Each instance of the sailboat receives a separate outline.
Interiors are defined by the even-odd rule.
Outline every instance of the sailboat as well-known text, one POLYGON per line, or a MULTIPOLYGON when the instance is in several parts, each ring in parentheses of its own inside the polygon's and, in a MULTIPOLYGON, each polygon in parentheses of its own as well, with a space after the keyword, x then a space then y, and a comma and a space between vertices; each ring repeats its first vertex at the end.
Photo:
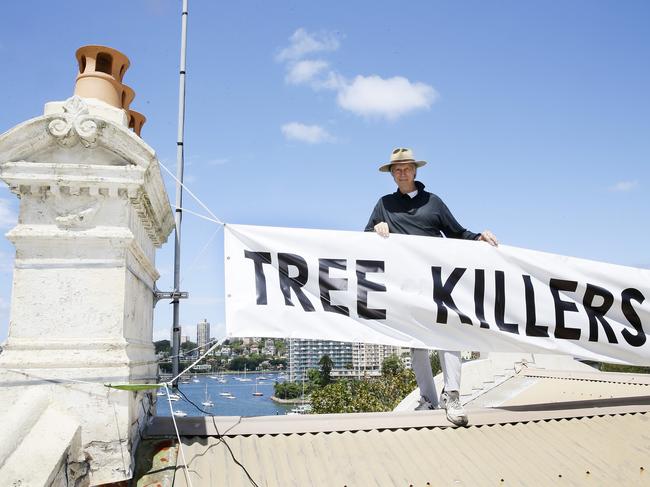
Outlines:
POLYGON ((256 379, 255 386, 255 390, 252 394, 253 396, 257 396, 257 397, 265 395, 263 393, 258 391, 258 382, 256 379))
POLYGON ((241 382, 250 382, 251 380, 251 379, 246 377, 247 371, 246 365, 244 368, 244 376, 242 379, 241 377, 237 379, 241 382))
POLYGON ((225 397, 223 398, 228 398, 232 397, 232 395, 229 391, 221 390, 223 391, 219 392, 219 395, 225 397))
POLYGON ((201 404, 205 407, 212 407, 214 406, 214 402, 211 400, 207 390, 207 383, 205 386, 205 396, 204 400, 201 404))

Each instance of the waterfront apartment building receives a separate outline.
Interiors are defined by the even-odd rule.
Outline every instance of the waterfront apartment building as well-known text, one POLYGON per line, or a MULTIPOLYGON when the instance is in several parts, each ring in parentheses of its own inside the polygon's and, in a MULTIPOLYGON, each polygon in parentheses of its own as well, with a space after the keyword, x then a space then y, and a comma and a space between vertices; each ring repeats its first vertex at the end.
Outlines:
POLYGON ((197 338, 197 346, 201 348, 199 348, 199 353, 202 354, 207 350, 207 345, 210 340, 210 323, 205 319, 198 323, 196 328, 197 338))
MULTIPOLYGON (((410 357, 410 349, 401 347, 384 345, 361 343, 354 343, 352 350, 352 360, 354 375, 355 377, 372 376, 379 376, 381 373, 381 366, 384 360, 391 355, 395 355, 401 358, 406 356, 410 357)), ((410 359, 406 362, 402 359, 406 366, 410 369, 410 359)))
POLYGON ((343 377, 358 378, 366 376, 378 376, 381 372, 381 365, 384 359, 390 355, 395 354, 401 357, 404 353, 408 354, 409 349, 391 346, 360 343, 330 341, 325 340, 289 339, 289 381, 302 381, 303 377, 307 380, 307 370, 312 369, 320 369, 319 361, 323 355, 328 355, 333 362, 332 377, 343 377))
POLYGON ((353 369, 352 358, 352 343, 323 340, 295 339, 289 339, 289 381, 301 381, 307 378, 307 371, 310 369, 320 369, 319 362, 322 356, 328 355, 333 362, 332 376, 353 369))

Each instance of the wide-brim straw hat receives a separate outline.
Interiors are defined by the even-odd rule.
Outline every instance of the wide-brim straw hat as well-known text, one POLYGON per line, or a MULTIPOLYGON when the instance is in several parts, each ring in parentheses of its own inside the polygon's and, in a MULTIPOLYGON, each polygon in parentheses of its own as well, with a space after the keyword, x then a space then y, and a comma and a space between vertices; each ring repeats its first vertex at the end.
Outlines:
POLYGON ((427 164, 427 162, 421 160, 419 161, 414 158, 412 150, 408 148, 397 148, 392 151, 390 161, 379 168, 379 172, 390 172, 390 167, 395 164, 414 164, 418 168, 423 166, 427 164))

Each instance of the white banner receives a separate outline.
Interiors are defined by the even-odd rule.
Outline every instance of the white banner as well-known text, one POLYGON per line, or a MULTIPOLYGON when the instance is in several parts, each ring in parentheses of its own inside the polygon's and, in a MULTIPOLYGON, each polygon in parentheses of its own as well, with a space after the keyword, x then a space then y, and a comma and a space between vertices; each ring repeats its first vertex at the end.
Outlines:
POLYGON ((373 343, 419 348, 481 351, 562 353, 591 360, 650 366, 650 270, 627 267, 500 245, 497 249, 483 242, 391 234, 387 239, 371 233, 234 225, 225 226, 226 325, 228 336, 303 338, 373 343))

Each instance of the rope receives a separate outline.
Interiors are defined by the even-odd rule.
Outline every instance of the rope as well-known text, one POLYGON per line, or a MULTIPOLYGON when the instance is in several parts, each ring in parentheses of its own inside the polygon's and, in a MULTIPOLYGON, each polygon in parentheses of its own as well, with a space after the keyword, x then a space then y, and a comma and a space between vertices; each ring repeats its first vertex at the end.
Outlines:
POLYGON ((217 339, 213 345, 202 355, 194 362, 188 367, 184 370, 182 371, 175 377, 168 382, 173 384, 173 383, 185 373, 189 373, 190 369, 196 365, 198 363, 204 358, 206 357, 208 353, 209 353, 220 344, 220 340, 217 339))
POLYGON ((222 222, 206 216, 196 212, 194 212, 185 208, 180 207, 173 205, 171 205, 173 208, 182 210, 183 211, 191 214, 198 217, 218 224, 222 226, 225 224, 222 222))
MULTIPOLYGON (((219 231, 224 226, 218 226, 210 238, 204 246, 196 256, 194 260, 190 266, 186 269, 185 274, 187 274, 194 269, 199 260, 203 255, 203 254, 208 248, 216 236, 219 231)), ((181 285, 183 283, 184 277, 182 277, 180 281, 181 285)))
MULTIPOLYGON (((186 354, 197 350, 204 347, 204 346, 209 345, 213 343, 219 343, 221 339, 216 339, 216 338, 201 346, 198 346, 192 349, 185 352, 186 354)), ((165 358, 164 360, 165 360, 177 357, 177 356, 173 356, 169 355, 171 356, 165 358)), ((181 355, 178 355, 179 359, 181 355)), ((158 360, 162 360, 164 359, 160 359, 158 360)))
POLYGON ((186 480, 190 487, 193 487, 189 473, 188 468, 187 462, 185 456, 184 451, 176 421, 168 387, 165 382, 164 386, 167 398, 172 415, 171 416, 175 431, 178 442, 178 446, 181 453, 183 464, 183 468, 185 475, 186 480))
POLYGON ((232 459, 244 472, 251 484, 255 487, 259 487, 259 486, 252 477, 244 465, 236 458, 232 449, 226 440, 224 435, 233 428, 237 426, 243 418, 239 417, 238 421, 222 434, 219 430, 213 413, 207 411, 201 408, 187 397, 181 390, 180 388, 176 388, 182 397, 199 411, 205 414, 211 418, 214 427, 217 434, 217 439, 224 444, 230 454, 232 459))
POLYGON ((158 161, 160 166, 174 179, 174 181, 181 185, 194 199, 197 203, 207 211, 217 224, 225 225, 225 223, 216 216, 192 191, 179 180, 175 176, 168 168, 159 161, 158 161))

